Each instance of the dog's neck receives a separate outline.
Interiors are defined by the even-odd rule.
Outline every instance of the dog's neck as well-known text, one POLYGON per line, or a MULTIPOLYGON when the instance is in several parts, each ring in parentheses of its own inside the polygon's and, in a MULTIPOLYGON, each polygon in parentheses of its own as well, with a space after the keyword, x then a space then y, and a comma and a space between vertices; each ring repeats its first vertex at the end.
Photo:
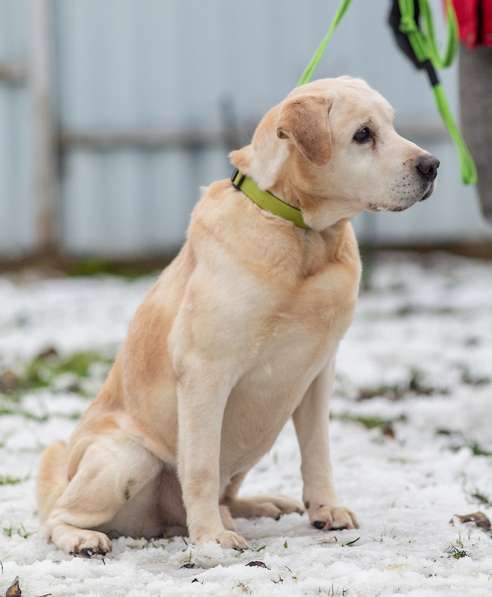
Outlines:
POLYGON ((297 184, 293 180, 286 171, 269 190, 273 194, 281 199, 288 204, 301 210, 306 223, 311 229, 320 233, 326 232, 331 228, 336 227, 338 223, 351 218, 358 213, 359 209, 356 209, 346 201, 339 201, 334 197, 330 197, 329 193, 317 194, 308 192, 304 190, 297 184))
MULTIPOLYGON (((306 230, 295 228, 295 234, 298 239, 297 244, 302 255, 302 259, 304 276, 311 276, 325 267, 327 262, 338 261, 342 247, 344 235, 347 223, 347 218, 341 217, 334 218, 330 225, 320 230, 313 228, 306 230)), ((302 191, 285 176, 272 187, 269 191, 290 205, 302 210, 304 214, 315 211, 317 206, 322 202, 330 201, 325 197, 317 197, 302 191)))
POLYGON ((295 183, 291 181, 290 177, 286 176, 278 180, 270 190, 273 194, 292 206, 305 211, 309 211, 321 198, 312 195, 301 190, 295 183))

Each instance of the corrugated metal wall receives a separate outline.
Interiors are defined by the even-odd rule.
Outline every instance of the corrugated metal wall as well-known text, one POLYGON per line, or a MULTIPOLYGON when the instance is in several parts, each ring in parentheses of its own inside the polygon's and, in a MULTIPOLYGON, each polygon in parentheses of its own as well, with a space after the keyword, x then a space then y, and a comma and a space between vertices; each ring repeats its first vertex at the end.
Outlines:
POLYGON ((33 197, 30 184, 30 99, 28 91, 21 81, 25 65, 25 60, 28 49, 28 17, 27 2, 23 0, 0 0, 0 63, 11 65, 14 72, 19 72, 19 79, 8 82, 0 81, 0 254, 8 254, 31 249, 35 241, 35 230, 33 197))
MULTIPOLYGON (((90 131, 109 133, 128 131, 212 133, 219 136, 224 127, 225 101, 239 128, 247 126, 291 89, 325 30, 339 0, 235 0, 54 0, 56 102, 61 130, 73 134, 90 131)), ((198 186, 229 174, 225 149, 141 151, 125 146, 115 151, 95 151, 86 146, 66 145, 61 165, 62 245, 71 253, 129 254, 154 252, 176 246, 182 240, 189 213, 198 196, 198 186)), ((473 191, 460 186, 457 159, 440 125, 427 82, 396 51, 386 24, 387 0, 355 0, 317 74, 323 76, 350 74, 364 77, 393 103, 398 112, 398 124, 442 159, 439 187, 433 199, 403 214, 364 216, 357 224, 362 235, 380 242, 402 242, 473 238, 491 233, 481 221, 473 191)), ((34 241, 33 219, 28 180, 29 160, 28 99, 25 91, 0 88, 0 252, 28 246, 34 241)), ((21 60, 29 49, 26 31, 28 0, 0 0, 0 60, 21 60)), ((456 110, 456 70, 443 77, 456 110)), ((441 2, 434 2, 437 12, 441 2)))

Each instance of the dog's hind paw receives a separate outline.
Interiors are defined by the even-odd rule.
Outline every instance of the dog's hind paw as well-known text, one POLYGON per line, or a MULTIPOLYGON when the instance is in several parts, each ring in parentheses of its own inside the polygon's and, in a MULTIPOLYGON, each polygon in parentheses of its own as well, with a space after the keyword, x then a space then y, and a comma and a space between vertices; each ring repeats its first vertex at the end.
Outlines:
POLYGON ((302 514, 305 510, 300 503, 295 500, 281 496, 272 496, 266 495, 264 496, 258 496, 242 498, 240 497, 228 500, 227 504, 233 517, 244 518, 248 518, 269 517, 278 520, 282 515, 294 513, 302 514))

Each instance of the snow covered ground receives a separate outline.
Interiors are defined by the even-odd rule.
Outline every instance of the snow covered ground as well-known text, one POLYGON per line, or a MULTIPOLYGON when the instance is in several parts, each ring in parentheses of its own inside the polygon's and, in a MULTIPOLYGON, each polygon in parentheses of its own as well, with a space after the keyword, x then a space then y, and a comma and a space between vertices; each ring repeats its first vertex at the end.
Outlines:
MULTIPOLYGON (((355 321, 339 352, 337 389, 332 402, 332 440, 335 476, 341 497, 358 515, 362 527, 354 531, 322 532, 310 527, 305 516, 291 515, 279 520, 238 521, 239 530, 250 540, 251 549, 243 553, 222 550, 216 545, 191 547, 182 539, 163 540, 117 539, 107 558, 89 560, 67 556, 38 537, 34 498, 34 480, 40 452, 49 442, 67 437, 98 386, 106 368, 105 355, 111 355, 124 334, 130 316, 151 282, 149 278, 133 281, 111 278, 0 281, 0 394, 0 596, 18 575, 24 596, 54 595, 137 596, 237 595, 352 596, 398 595, 487 596, 492 594, 492 534, 472 525, 450 524, 451 516, 480 510, 492 516, 492 265, 441 256, 414 258, 396 256, 380 258, 373 271, 372 290, 362 296, 355 321)), ((243 493, 270 492, 300 497, 299 457, 293 430, 288 425, 273 448, 246 480, 243 493)))

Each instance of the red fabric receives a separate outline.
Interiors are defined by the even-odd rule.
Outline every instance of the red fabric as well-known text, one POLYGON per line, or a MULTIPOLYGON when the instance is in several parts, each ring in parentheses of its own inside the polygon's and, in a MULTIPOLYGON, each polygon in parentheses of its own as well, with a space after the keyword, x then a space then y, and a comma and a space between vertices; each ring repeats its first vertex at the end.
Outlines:
POLYGON ((468 47, 472 48, 481 45, 492 46, 492 0, 453 0, 453 2, 459 23, 460 33, 460 38, 468 47))
POLYGON ((492 0, 482 0, 483 2, 483 45, 492 46, 492 0))

